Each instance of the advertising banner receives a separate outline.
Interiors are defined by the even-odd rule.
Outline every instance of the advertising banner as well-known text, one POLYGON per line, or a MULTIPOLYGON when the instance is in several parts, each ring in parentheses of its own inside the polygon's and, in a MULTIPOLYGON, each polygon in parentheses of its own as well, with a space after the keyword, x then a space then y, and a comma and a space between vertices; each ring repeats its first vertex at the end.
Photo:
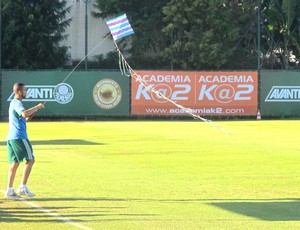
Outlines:
POLYGON ((26 109, 39 103, 45 103, 46 109, 39 111, 37 115, 63 115, 67 116, 78 115, 130 115, 130 108, 129 103, 130 99, 129 92, 129 78, 122 76, 119 72, 89 71, 78 71, 74 72, 66 79, 70 71, 3 71, 2 88, 2 105, 1 112, 5 117, 8 113, 9 102, 13 99, 14 95, 12 90, 14 82, 21 82, 26 85, 27 93, 27 97, 22 101, 26 109))
POLYGON ((182 115, 188 115, 183 109, 164 99, 149 89, 150 87, 159 92, 179 105, 192 110, 194 114, 200 115, 221 116, 232 116, 257 115, 257 94, 258 76, 256 71, 240 72, 236 71, 232 72, 203 72, 181 71, 136 71, 143 83, 145 83, 146 87, 136 79, 132 78, 131 110, 133 115, 157 115, 161 116, 182 115))
POLYGON ((280 115, 300 115, 300 72, 284 71, 262 71, 261 74, 260 106, 262 115, 273 115, 277 116, 280 115))

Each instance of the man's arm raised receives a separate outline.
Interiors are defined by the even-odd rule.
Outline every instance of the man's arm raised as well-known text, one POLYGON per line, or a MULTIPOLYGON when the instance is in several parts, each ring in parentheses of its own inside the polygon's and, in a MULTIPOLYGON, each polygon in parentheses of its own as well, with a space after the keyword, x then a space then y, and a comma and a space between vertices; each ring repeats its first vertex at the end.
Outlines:
POLYGON ((23 117, 26 118, 26 121, 29 121, 34 115, 38 110, 45 108, 44 104, 40 103, 39 104, 33 107, 23 111, 22 114, 23 117))

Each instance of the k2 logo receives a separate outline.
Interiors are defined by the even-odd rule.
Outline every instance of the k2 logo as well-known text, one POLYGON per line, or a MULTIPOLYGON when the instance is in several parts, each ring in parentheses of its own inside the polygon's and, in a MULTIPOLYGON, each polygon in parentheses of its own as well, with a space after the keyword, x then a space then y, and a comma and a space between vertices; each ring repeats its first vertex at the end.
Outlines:
POLYGON ((157 102, 160 103, 164 103, 168 101, 163 97, 166 97, 174 101, 184 101, 189 99, 187 94, 191 91, 191 86, 188 84, 175 84, 173 90, 169 85, 165 84, 159 84, 157 85, 151 84, 146 88, 142 85, 140 84, 137 91, 135 98, 136 100, 140 100, 142 96, 147 100, 151 100, 152 99, 157 102))
POLYGON ((198 100, 204 100, 205 98, 211 101, 215 100, 221 103, 229 103, 233 101, 246 101, 251 100, 251 96, 250 95, 254 90, 254 86, 250 84, 238 84, 236 88, 228 84, 216 85, 212 85, 209 87, 205 84, 201 86, 200 91, 198 98, 198 100))

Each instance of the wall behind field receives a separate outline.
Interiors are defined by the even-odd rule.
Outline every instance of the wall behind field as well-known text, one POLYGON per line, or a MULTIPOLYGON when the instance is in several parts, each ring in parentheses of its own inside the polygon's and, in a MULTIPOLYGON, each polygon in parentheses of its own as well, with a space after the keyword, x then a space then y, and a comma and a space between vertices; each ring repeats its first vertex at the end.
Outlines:
POLYGON ((271 71, 263 70, 261 73, 260 102, 261 112, 263 116, 300 116, 300 71, 271 71))
POLYGON ((121 75, 118 71, 88 71, 90 72, 78 71, 73 73, 65 80, 69 73, 68 71, 3 71, 2 84, 2 96, 1 115, 6 118, 8 114, 8 107, 10 102, 14 96, 12 90, 14 82, 22 82, 26 85, 27 91, 27 97, 23 100, 25 108, 29 108, 39 103, 45 103, 46 109, 39 111, 37 116, 78 116, 82 115, 97 116, 129 116, 129 78, 121 75))
MULTIPOLYGON (((23 100, 26 109, 39 103, 46 103, 46 109, 38 112, 37 116, 46 117, 82 116, 129 117, 133 116, 154 117, 180 117, 189 115, 169 102, 148 90, 135 79, 131 79, 117 71, 76 71, 66 79, 70 71, 13 71, 3 70, 1 88, 1 117, 7 117, 9 103, 13 97, 12 87, 15 82, 24 82, 27 87, 27 98, 23 100)), ((206 117, 255 117, 259 109, 263 118, 277 116, 291 116, 296 117, 300 116, 300 72, 292 71, 266 71, 262 70, 259 77, 256 71, 137 71, 141 79, 182 106, 193 109, 196 114, 206 117), (231 113, 220 113, 217 111, 227 111, 231 113)))

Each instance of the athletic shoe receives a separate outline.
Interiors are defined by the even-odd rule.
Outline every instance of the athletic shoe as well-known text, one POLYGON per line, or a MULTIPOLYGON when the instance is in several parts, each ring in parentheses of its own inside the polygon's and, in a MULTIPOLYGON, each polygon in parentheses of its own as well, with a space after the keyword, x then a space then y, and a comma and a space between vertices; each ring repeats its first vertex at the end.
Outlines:
POLYGON ((18 193, 23 196, 32 197, 33 197, 36 195, 30 191, 27 187, 21 188, 20 187, 17 189, 17 193, 18 193))
POLYGON ((18 195, 14 192, 16 191, 11 191, 13 192, 6 192, 5 194, 5 198, 8 199, 21 199, 21 196, 18 195))

